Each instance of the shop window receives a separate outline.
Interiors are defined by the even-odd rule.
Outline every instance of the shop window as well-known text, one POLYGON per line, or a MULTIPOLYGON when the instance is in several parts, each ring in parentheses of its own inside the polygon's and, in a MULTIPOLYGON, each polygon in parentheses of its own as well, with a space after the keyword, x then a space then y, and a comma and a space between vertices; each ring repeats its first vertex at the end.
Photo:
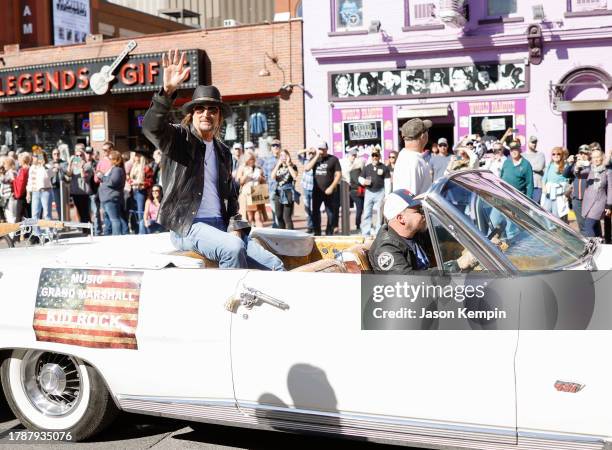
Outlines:
POLYGON ((570 12, 581 12, 600 11, 604 11, 608 9, 608 0, 571 0, 570 5, 570 12))
POLYGON ((31 151, 33 145, 37 145, 41 147, 48 153, 60 144, 65 143, 72 149, 77 142, 89 144, 88 113, 78 113, 76 114, 64 114, 44 116, 35 116, 4 119, 0 122, 0 146, 5 145, 11 149, 18 151, 21 149, 25 151, 31 151))
POLYGON ((517 4, 516 0, 487 0, 487 11, 489 17, 502 16, 506 16, 517 12, 517 4))
POLYGON ((225 120, 221 133, 222 140, 229 146, 237 142, 243 143, 247 141, 252 141, 256 146, 261 148, 265 151, 268 147, 268 141, 272 138, 281 138, 280 134, 279 105, 278 99, 270 99, 266 100, 253 100, 242 102, 230 103, 232 110, 232 115, 225 120))
POLYGON ((442 24, 436 15, 439 5, 439 0, 406 0, 405 4, 406 12, 406 26, 413 27, 442 24))
POLYGON ((363 0, 331 0, 333 8, 333 31, 349 31, 363 29, 365 26, 363 12, 363 0))
POLYGON ((0 153, 5 153, 3 152, 8 150, 13 148, 13 133, 11 125, 11 119, 0 119, 0 150, 3 150, 0 153))

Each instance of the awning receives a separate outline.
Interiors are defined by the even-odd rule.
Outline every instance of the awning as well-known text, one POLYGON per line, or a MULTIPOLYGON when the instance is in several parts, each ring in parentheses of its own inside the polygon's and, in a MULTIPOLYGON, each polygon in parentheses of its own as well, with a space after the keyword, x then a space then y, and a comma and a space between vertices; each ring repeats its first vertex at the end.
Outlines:
POLYGON ((582 111, 597 110, 612 110, 612 100, 601 100, 579 101, 569 101, 561 100, 556 102, 556 110, 562 112, 582 111))
POLYGON ((397 117, 401 119, 402 118, 412 118, 419 117, 417 118, 430 117, 444 117, 448 116, 450 104, 438 104, 434 105, 410 105, 400 106, 398 109, 397 117))

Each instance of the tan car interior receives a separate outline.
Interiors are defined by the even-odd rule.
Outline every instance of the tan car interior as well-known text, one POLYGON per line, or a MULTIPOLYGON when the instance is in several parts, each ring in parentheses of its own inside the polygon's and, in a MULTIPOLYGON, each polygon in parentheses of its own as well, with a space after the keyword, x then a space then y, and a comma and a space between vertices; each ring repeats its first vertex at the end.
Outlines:
MULTIPOLYGON (((367 256, 367 252, 371 245, 372 239, 367 240, 362 236, 313 236, 300 232, 289 233, 288 230, 278 230, 274 232, 267 229, 265 233, 259 233, 255 228, 250 237, 255 240, 266 249, 279 257, 283 262, 286 270, 301 272, 346 273, 359 273, 363 271, 371 270, 367 256), (295 245, 291 245, 292 236, 299 240, 299 247, 296 251, 295 245)), ((204 261, 203 268, 217 268, 218 264, 193 251, 175 251, 173 255, 192 257, 204 261)))

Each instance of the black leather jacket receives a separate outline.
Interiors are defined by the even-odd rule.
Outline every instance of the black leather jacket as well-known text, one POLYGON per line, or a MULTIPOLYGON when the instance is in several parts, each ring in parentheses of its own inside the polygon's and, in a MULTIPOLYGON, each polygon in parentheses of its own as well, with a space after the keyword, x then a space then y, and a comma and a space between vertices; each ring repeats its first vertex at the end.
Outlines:
MULTIPOLYGON (((159 224, 183 236, 187 234, 201 204, 204 182, 204 156, 207 145, 196 135, 193 125, 189 128, 168 122, 168 116, 173 100, 158 92, 153 97, 152 102, 144 117, 143 124, 143 133, 154 145, 162 151, 162 158, 161 162, 162 172, 161 176, 164 194, 158 217, 159 224)), ((215 139, 214 146, 216 154, 218 177, 217 189, 221 203, 221 213, 226 225, 229 223, 229 218, 237 213, 238 205, 238 194, 232 182, 231 171, 232 165, 230 152, 227 146, 215 139)))
MULTIPOLYGON (((386 224, 383 224, 380 229, 368 253, 368 257, 372 268, 375 273, 400 275, 401 274, 408 274, 416 270, 429 270, 427 269, 417 269, 417 262, 415 254, 405 240, 386 224)), ((430 255, 431 244, 424 233, 419 233, 414 239, 423 249, 426 254, 430 255)))

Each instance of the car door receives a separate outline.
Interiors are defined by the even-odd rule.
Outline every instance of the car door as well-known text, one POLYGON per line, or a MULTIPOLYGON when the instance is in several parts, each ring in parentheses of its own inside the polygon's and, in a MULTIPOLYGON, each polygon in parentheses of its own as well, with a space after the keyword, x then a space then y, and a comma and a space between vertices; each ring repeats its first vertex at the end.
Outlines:
POLYGON ((330 430, 326 426, 342 433, 368 435, 376 431, 391 439, 398 439, 401 433, 511 443, 516 443, 514 360, 517 332, 494 330, 386 330, 366 331, 361 329, 361 276, 357 274, 250 271, 239 289, 278 300, 276 304, 262 302, 248 309, 241 305, 233 314, 231 336, 232 361, 235 395, 238 406, 255 420, 268 424, 268 419, 298 421, 318 430, 330 430))

